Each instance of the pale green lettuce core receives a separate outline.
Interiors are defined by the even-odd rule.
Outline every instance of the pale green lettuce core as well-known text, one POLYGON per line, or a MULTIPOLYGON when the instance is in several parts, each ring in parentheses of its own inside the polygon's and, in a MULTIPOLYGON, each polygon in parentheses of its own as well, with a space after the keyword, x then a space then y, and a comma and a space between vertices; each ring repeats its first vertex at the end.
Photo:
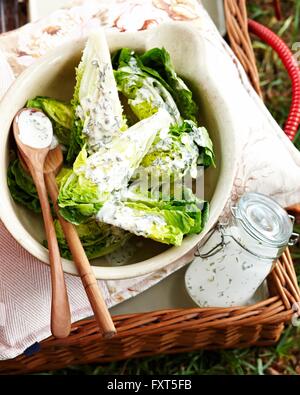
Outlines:
POLYGON ((90 155, 107 144, 122 130, 126 129, 125 119, 122 113, 122 107, 119 98, 112 67, 109 49, 103 30, 100 30, 91 34, 88 40, 80 63, 76 72, 76 85, 72 103, 75 114, 75 119, 72 136, 72 143, 68 155, 68 160, 73 161, 82 147, 86 144, 86 149, 90 155))
POLYGON ((61 209, 61 213, 63 217, 73 223, 78 224, 97 213, 102 206, 110 197, 113 192, 126 188, 134 172, 140 164, 143 158, 149 150, 158 132, 163 128, 169 128, 171 121, 169 114, 164 110, 159 110, 156 114, 151 117, 141 121, 113 139, 109 147, 103 147, 96 153, 88 157, 86 149, 84 147, 76 160, 71 171, 64 176, 61 182, 59 197, 58 202, 61 209))

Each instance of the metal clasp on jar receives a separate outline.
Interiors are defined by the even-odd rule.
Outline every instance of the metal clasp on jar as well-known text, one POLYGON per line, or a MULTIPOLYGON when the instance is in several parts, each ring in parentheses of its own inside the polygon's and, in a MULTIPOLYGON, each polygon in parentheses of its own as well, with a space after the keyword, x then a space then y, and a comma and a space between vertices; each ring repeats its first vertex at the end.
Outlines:
POLYGON ((277 252, 279 254, 276 256, 268 256, 262 255, 256 252, 251 250, 244 245, 232 235, 225 232, 227 224, 221 224, 219 223, 212 228, 208 237, 204 243, 199 243, 197 247, 197 252, 196 250, 195 256, 204 259, 211 257, 219 253, 225 247, 230 243, 230 241, 226 242, 225 237, 232 239, 236 243, 244 250, 250 254, 260 259, 271 259, 275 261, 278 257, 280 257, 288 246, 294 246, 299 240, 299 234, 295 233, 292 233, 288 245, 280 247, 277 252), (220 243, 216 244, 212 249, 205 253, 201 253, 200 249, 204 247, 216 231, 219 231, 221 239, 220 243))
POLYGON ((223 248, 229 244, 229 242, 225 242, 225 236, 226 236, 223 231, 226 224, 222 224, 218 223, 220 224, 215 225, 211 230, 208 237, 203 244, 198 244, 196 253, 195 254, 196 257, 199 257, 203 259, 208 258, 215 255, 220 252, 223 248), (220 231, 221 239, 220 243, 219 243, 206 253, 202 253, 200 252, 200 248, 204 247, 206 244, 211 238, 217 229, 218 230, 220 231))

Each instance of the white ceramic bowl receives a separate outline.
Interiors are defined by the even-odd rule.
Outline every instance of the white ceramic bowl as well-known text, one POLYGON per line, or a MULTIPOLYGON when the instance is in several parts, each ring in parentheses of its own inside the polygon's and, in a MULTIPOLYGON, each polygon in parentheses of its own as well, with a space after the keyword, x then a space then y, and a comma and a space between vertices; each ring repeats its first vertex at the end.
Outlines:
MULTIPOLYGON (((210 217, 205 229, 201 234, 186 237, 181 247, 168 247, 146 240, 142 247, 137 249, 129 264, 118 267, 107 267, 106 259, 102 258, 92 262, 97 279, 122 279, 143 275, 160 269, 180 258, 196 247, 209 230, 214 225, 222 211, 230 195, 236 168, 236 144, 235 137, 238 133, 239 126, 235 121, 235 112, 228 101, 228 93, 216 77, 216 66, 217 52, 208 40, 204 38, 187 24, 174 22, 162 25, 155 29, 137 33, 122 33, 112 32, 107 34, 111 52, 123 47, 129 47, 140 52, 155 47, 165 47, 170 53, 177 71, 192 87, 200 106, 203 123, 207 128, 213 141, 218 165, 205 171, 205 194, 211 205, 210 217)), ((7 186, 7 173, 11 123, 16 112, 23 107, 27 100, 38 95, 45 95, 66 100, 71 98, 75 82, 75 67, 79 62, 85 40, 71 42, 38 61, 21 75, 9 90, 0 105, 0 182, 1 198, 0 215, 1 219, 14 238, 31 254, 43 262, 48 263, 48 252, 42 245, 44 234, 41 218, 13 202, 7 186)), ((72 261, 63 260, 64 272, 78 274, 72 261)))

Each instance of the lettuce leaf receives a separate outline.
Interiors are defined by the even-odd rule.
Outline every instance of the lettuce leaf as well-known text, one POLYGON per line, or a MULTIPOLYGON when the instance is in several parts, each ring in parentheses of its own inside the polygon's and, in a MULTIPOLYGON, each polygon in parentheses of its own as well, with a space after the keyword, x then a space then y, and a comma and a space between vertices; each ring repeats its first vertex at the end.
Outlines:
POLYGON ((157 74, 160 76, 161 80, 165 81, 168 89, 176 103, 183 119, 191 120, 197 124, 197 120, 198 108, 193 98, 193 94, 182 79, 176 73, 169 54, 164 48, 154 48, 149 50, 139 57, 144 67, 143 70, 154 75, 157 79, 157 74))
POLYGON ((112 138, 120 133, 121 130, 125 130, 124 118, 122 114, 122 107, 120 102, 112 68, 110 54, 107 42, 103 30, 100 30, 90 35, 83 53, 81 61, 76 71, 76 84, 72 104, 75 114, 75 119, 72 131, 71 145, 68 154, 68 161, 73 162, 83 146, 85 145, 89 154, 96 152, 99 148, 111 142, 112 138))
POLYGON ((23 168, 19 159, 14 159, 9 165, 7 175, 7 180, 9 189, 12 197, 14 201, 26 207, 32 211, 36 213, 40 213, 41 209, 39 200, 36 189, 31 176, 27 174, 23 168))
POLYGON ((164 109, 169 112, 173 122, 174 123, 180 122, 181 118, 176 104, 170 93, 166 88, 164 83, 163 83, 152 75, 142 70, 143 66, 138 57, 130 48, 124 48, 113 56, 113 64, 115 68, 114 73, 118 89, 128 100, 128 104, 132 111, 139 120, 147 118, 154 114, 160 109, 164 109))
POLYGON ((99 197, 99 190, 97 185, 85 177, 84 173, 80 171, 81 166, 85 166, 87 159, 87 153, 84 147, 76 160, 72 169, 67 172, 60 180, 60 186, 58 202, 60 207, 60 213, 65 219, 74 224, 79 224, 85 221, 96 213, 102 207, 101 193, 99 197))
POLYGON ((128 48, 124 48, 113 56, 113 65, 115 70, 115 76, 119 90, 129 99, 129 103, 133 111, 140 120, 152 114, 158 106, 165 105, 167 110, 169 109, 171 115, 173 115, 176 123, 180 122, 178 111, 183 119, 191 120, 197 124, 197 119, 198 109, 192 93, 183 80, 176 73, 169 54, 165 49, 154 48, 139 56, 128 48))

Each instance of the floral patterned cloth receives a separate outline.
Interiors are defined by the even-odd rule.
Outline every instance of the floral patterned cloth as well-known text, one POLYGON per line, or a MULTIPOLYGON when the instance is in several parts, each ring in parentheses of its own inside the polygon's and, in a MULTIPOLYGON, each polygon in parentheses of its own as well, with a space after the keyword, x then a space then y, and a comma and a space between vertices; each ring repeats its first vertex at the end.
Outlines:
MULTIPOLYGON (((300 201, 300 156, 272 118, 251 87, 243 70, 230 49, 220 35, 202 6, 195 0, 74 0, 69 7, 57 11, 43 19, 0 37, 0 95, 2 96, 13 81, 20 73, 37 59, 52 49, 74 38, 87 35, 89 31, 99 26, 122 31, 130 30, 135 31, 152 28, 163 22, 171 20, 188 21, 215 47, 224 58, 231 61, 231 66, 240 82, 240 88, 244 95, 244 102, 237 102, 237 106, 247 106, 250 119, 245 119, 245 126, 239 137, 241 144, 241 160, 232 190, 231 198, 224 210, 224 215, 228 214, 230 206, 235 203, 246 191, 259 191, 275 197, 282 205, 286 206, 300 201)), ((50 276, 49 267, 39 262, 18 245, 0 222, 0 359, 9 359, 21 354, 29 345, 47 338, 50 334, 49 320, 50 314, 50 276)), ((107 303, 111 307, 149 288, 193 259, 193 250, 189 255, 158 272, 138 278, 127 280, 99 282, 107 303)), ((80 281, 77 277, 66 275, 66 279, 72 311, 72 322, 77 321, 93 314, 80 281)))

